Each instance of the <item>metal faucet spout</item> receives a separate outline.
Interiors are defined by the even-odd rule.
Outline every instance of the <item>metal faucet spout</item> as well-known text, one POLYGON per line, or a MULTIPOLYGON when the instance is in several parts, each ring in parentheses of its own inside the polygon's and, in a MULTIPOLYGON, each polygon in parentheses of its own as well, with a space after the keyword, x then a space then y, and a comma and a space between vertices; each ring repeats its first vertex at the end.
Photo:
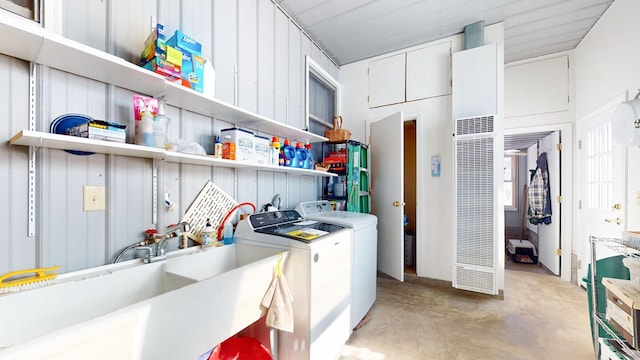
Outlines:
POLYGON ((168 240, 184 235, 190 231, 190 224, 187 222, 181 222, 181 223, 171 226, 166 233, 162 236, 162 240, 158 243, 157 252, 156 256, 165 256, 166 248, 168 240))

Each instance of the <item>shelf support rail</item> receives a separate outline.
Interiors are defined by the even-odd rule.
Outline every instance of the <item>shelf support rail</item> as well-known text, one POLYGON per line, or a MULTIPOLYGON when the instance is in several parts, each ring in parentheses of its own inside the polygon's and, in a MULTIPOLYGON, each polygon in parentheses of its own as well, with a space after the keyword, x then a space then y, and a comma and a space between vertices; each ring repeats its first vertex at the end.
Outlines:
MULTIPOLYGON (((36 211, 35 207, 36 197, 36 153, 38 148, 30 145, 29 149, 28 172, 28 224, 27 228, 28 232, 27 237, 34 237, 36 233, 36 211)), ((36 94, 37 88, 36 84, 37 80, 36 64, 32 62, 30 66, 29 97, 29 130, 36 131, 36 94)))

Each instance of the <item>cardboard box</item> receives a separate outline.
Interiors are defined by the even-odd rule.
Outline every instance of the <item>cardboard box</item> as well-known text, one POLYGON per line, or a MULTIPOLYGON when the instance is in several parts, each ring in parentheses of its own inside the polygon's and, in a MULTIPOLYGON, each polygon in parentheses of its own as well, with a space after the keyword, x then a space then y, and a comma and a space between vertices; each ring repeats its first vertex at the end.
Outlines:
POLYGON ((174 46, 169 46, 166 44, 165 31, 163 24, 157 24, 155 30, 149 35, 145 41, 144 48, 141 54, 140 66, 142 66, 155 57, 158 57, 174 65, 178 66, 182 66, 182 52, 174 46))
POLYGON ((167 45, 172 46, 178 49, 183 50, 196 55, 201 55, 201 44, 192 38, 186 35, 179 30, 176 30, 174 33, 166 42, 167 45))
POLYGON ((176 81, 181 79, 181 67, 170 63, 163 59, 158 57, 155 57, 143 65, 143 69, 144 68, 164 76, 167 80, 172 81, 176 81))
MULTIPOLYGON (((223 145, 223 158, 249 163, 253 162, 254 151, 254 133, 248 130, 236 128, 221 129, 221 141, 223 145), (225 157, 225 144, 235 144, 235 160, 230 157, 225 157)), ((229 154, 233 150, 229 147, 229 154)))
POLYGON ((270 146, 270 142, 268 138, 260 135, 254 135, 254 163, 261 165, 270 165, 270 155, 269 151, 270 146))
POLYGON ((601 281, 606 290, 606 319, 617 332, 634 347, 638 347, 640 343, 638 338, 640 334, 640 290, 633 281, 629 280, 602 277, 601 281))
POLYGON ((75 126, 67 130, 69 135, 92 139, 110 141, 122 143, 126 143, 126 125, 124 125, 98 120, 93 120, 93 121, 75 126))
POLYGON ((223 143, 222 146, 222 158, 225 159, 232 160, 236 160, 236 144, 234 143, 223 143))
POLYGON ((184 50, 182 52, 181 80, 183 86, 191 88, 191 89, 202 93, 204 88, 203 86, 204 80, 204 71, 205 59, 199 55, 194 54, 184 50))

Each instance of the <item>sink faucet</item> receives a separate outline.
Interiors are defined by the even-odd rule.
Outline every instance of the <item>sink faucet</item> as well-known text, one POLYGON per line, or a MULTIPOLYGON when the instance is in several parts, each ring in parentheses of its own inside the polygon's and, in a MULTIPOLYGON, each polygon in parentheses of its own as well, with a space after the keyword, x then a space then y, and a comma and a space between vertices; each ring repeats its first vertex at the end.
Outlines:
POLYGON ((181 236, 186 236, 186 233, 190 231, 190 224, 187 222, 181 222, 181 223, 174 225, 170 228, 168 230, 162 237, 162 238, 158 244, 156 257, 165 257, 166 248, 168 240, 181 236))

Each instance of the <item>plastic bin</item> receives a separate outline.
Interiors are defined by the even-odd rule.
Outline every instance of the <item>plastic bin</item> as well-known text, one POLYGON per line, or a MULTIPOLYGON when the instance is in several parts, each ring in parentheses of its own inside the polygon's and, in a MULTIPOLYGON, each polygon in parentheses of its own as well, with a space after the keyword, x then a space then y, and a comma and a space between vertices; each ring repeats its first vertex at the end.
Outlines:
MULTIPOLYGON (((597 312, 603 314, 606 312, 606 290, 601 281, 602 277, 626 279, 630 279, 629 269, 624 266, 622 261, 624 257, 623 255, 619 255, 598 260, 596 264, 597 268, 597 277, 596 281, 597 285, 597 312)), ((593 318, 592 314, 593 310, 592 298, 591 269, 591 264, 589 264, 586 278, 581 279, 586 283, 589 309, 589 318, 591 327, 592 341, 593 339, 593 318)), ((611 336, 599 325, 599 337, 604 338, 611 338, 611 336)))
POLYGON ((407 230, 404 235, 404 256, 405 260, 404 262, 405 266, 415 266, 415 262, 416 256, 415 251, 416 247, 415 240, 415 232, 411 230, 407 230))

